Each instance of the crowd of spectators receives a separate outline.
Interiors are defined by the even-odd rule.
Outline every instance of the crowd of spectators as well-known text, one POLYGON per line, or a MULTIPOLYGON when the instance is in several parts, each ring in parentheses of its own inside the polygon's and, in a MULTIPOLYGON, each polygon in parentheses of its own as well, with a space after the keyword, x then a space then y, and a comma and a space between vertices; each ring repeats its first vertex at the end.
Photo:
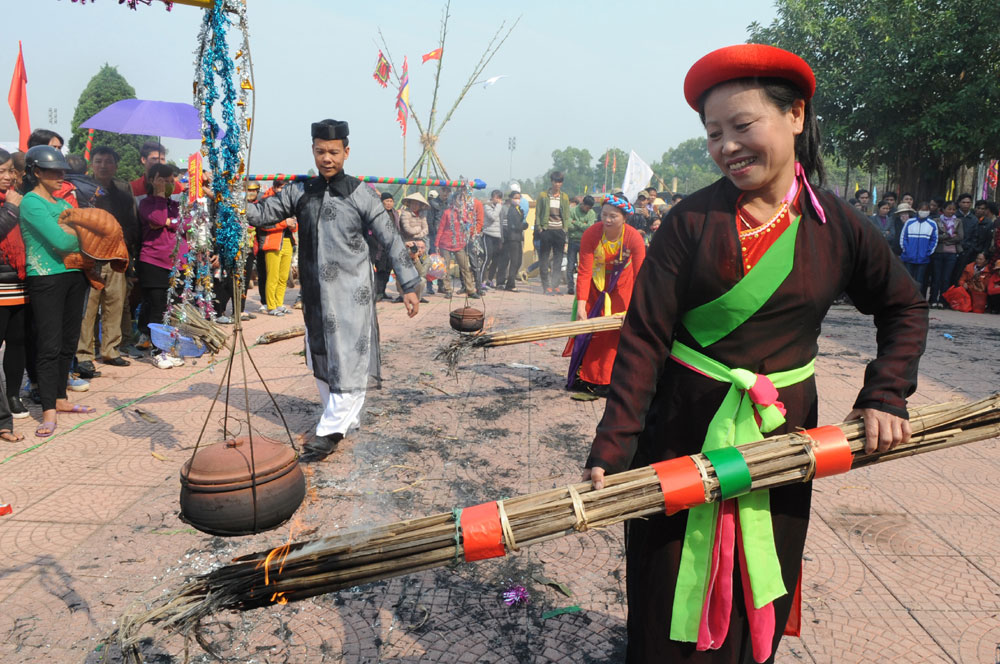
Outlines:
MULTIPOLYGON (((949 308, 961 311, 1000 313, 1000 223, 997 203, 989 200, 974 201, 972 194, 962 193, 955 201, 933 198, 915 203, 912 194, 904 193, 898 198, 891 191, 878 201, 870 218, 921 288, 933 308, 949 308)), ((851 202, 863 213, 871 196, 866 190, 859 190, 851 202)))
MULTIPOLYGON (((35 434, 44 438, 55 433, 61 413, 93 413, 92 407, 71 403, 67 393, 88 391, 91 380, 101 375, 98 364, 122 367, 145 357, 161 370, 183 365, 183 358, 153 346, 151 325, 164 322, 170 294, 177 291, 177 282, 170 277, 179 257, 187 253, 186 224, 181 207, 187 184, 176 167, 166 161, 166 149, 157 142, 147 142, 139 149, 143 175, 129 183, 117 177, 120 157, 112 147, 96 146, 89 162, 79 155, 64 155, 61 135, 41 128, 30 135, 26 153, 0 151, 0 340, 3 344, 3 397, 0 401, 0 440, 20 440, 12 429, 12 419, 29 417, 24 398, 42 406, 42 421, 35 434), (124 271, 115 270, 111 262, 100 261, 93 265, 70 260, 81 251, 78 235, 67 224, 63 211, 81 208, 96 208, 109 214, 120 228, 127 259, 124 271)), ((281 317, 291 310, 283 305, 288 279, 294 275, 295 222, 294 218, 254 234, 254 248, 246 263, 247 284, 255 277, 259 283, 263 313, 281 317)), ((231 325, 232 279, 212 256, 215 322, 231 325)), ((259 186, 248 186, 249 201, 260 195, 259 186)), ((257 316, 240 306, 244 320, 257 316)), ((280 182, 261 196, 273 196, 280 182)))
MULTIPOLYGON (((89 163, 78 155, 62 155, 63 139, 53 131, 37 130, 30 136, 28 153, 0 152, 0 340, 3 344, 4 397, 0 406, 0 439, 17 439, 9 420, 30 415, 21 398, 29 398, 42 405, 43 421, 35 433, 42 438, 55 432, 59 413, 87 413, 91 408, 68 401, 68 391, 86 391, 100 372, 97 365, 128 366, 131 359, 148 357, 161 370, 183 365, 183 359, 154 347, 150 325, 164 321, 177 256, 187 251, 181 201, 186 194, 186 180, 166 159, 166 149, 157 142, 146 142, 139 151, 143 175, 130 183, 117 178, 119 156, 111 147, 96 146, 89 163), (103 209, 119 223, 130 260, 122 273, 101 262, 92 275, 64 259, 80 249, 76 236, 59 222, 63 210, 90 207, 103 209), (101 282, 103 288, 91 288, 87 280, 101 282)), ((494 189, 485 203, 464 189, 405 194, 397 207, 394 192, 381 192, 382 204, 398 229, 422 278, 419 296, 454 296, 453 276, 461 282, 459 294, 474 300, 491 288, 512 291, 537 271, 544 294, 574 294, 584 233, 595 224, 604 195, 571 195, 563 189, 563 173, 552 171, 548 188, 531 200, 515 181, 506 192, 494 189), (536 262, 522 266, 530 204, 535 206, 533 237, 536 262)), ((851 202, 863 212, 871 208, 870 220, 921 287, 931 306, 1000 314, 1000 224, 996 203, 963 194, 953 201, 937 199, 916 202, 911 194, 887 194, 873 205, 869 191, 859 190, 851 202)), ((248 287, 256 279, 262 305, 257 312, 281 317, 292 310, 284 305, 286 289, 296 279, 297 224, 294 218, 253 230, 253 247, 242 270, 248 287)), ((648 188, 639 192, 625 221, 647 245, 672 206, 684 197, 648 188)), ((215 322, 230 325, 237 314, 245 320, 257 316, 233 300, 233 279, 212 257, 215 322)), ((373 236, 368 243, 374 274, 376 302, 385 298, 392 263, 373 236)), ((248 204, 274 196, 286 183, 276 182, 263 193, 258 182, 247 186, 248 204)))

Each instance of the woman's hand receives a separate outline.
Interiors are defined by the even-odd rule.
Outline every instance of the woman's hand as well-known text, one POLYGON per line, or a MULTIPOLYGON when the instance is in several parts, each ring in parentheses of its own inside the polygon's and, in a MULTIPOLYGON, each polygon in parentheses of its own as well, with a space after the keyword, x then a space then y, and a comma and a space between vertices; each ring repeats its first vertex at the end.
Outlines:
POLYGON ((863 418, 866 434, 865 453, 882 452, 890 451, 902 443, 910 441, 911 429, 909 421, 898 416, 883 411, 867 408, 865 409, 853 409, 844 420, 846 421, 863 418))
POLYGON ((5 201, 10 204, 14 205, 19 206, 23 198, 19 193, 12 188, 9 188, 6 194, 5 201))
POLYGON ((588 318, 587 308, 587 304, 585 300, 577 300, 577 310, 576 314, 578 320, 583 320, 588 318))
POLYGON ((599 490, 603 488, 605 484, 604 480, 605 476, 605 471, 602 467, 585 468, 582 475, 582 481, 592 481, 593 490, 599 490))

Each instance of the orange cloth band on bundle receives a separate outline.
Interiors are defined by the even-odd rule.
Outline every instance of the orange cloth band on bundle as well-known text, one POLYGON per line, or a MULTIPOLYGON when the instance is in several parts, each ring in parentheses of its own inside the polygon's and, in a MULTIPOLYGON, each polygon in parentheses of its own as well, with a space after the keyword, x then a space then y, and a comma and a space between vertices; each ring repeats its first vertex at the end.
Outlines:
POLYGON ((465 561, 470 562, 497 557, 504 557, 505 549, 502 539, 502 528, 497 503, 494 501, 467 508, 461 511, 460 522, 463 541, 463 550, 465 561))
POLYGON ((684 456, 652 464, 659 480, 664 499, 666 514, 671 515, 696 505, 704 504, 706 500, 705 491, 702 475, 692 458, 688 456, 684 456))
POLYGON ((833 426, 823 426, 803 432, 811 439, 811 455, 815 464, 815 469, 812 475, 812 479, 845 473, 851 470, 853 456, 850 445, 844 433, 840 428, 833 426))

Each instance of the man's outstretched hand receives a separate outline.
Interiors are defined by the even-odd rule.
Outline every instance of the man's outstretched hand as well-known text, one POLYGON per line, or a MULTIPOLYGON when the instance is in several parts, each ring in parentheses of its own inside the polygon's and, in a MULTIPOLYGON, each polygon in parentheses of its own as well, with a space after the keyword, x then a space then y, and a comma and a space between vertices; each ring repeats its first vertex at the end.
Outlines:
POLYGON ((403 294, 403 302, 406 308, 409 317, 411 318, 417 315, 419 308, 419 296, 414 292, 403 294))

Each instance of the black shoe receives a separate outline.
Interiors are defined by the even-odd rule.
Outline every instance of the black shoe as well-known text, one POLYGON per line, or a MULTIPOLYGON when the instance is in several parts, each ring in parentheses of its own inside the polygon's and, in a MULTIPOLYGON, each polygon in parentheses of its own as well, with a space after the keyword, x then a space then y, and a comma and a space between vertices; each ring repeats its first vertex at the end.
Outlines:
POLYGON ((609 385, 603 385, 587 384, 586 391, 598 397, 602 398, 606 398, 608 394, 609 390, 609 385))
POLYGON ((314 440, 303 445, 304 453, 300 459, 304 462, 320 461, 324 459, 335 450, 337 445, 343 438, 343 434, 336 433, 323 436, 319 436, 314 440))
POLYGON ((9 396, 8 401, 9 409, 13 418, 17 419, 21 419, 29 417, 29 413, 18 396, 9 396))
POLYGON ((575 292, 573 288, 568 288, 567 290, 567 294, 571 295, 575 294, 575 292))
POLYGON ((85 361, 83 362, 78 362, 76 372, 82 378, 88 380, 100 375, 92 361, 85 361))
POLYGON ((479 293, 468 293, 467 296, 470 299, 481 299, 481 294, 479 293))
POLYGON ((404 300, 402 296, 397 296, 393 301, 393 303, 403 303, 404 300))
POLYGON ((425 303, 423 304, 430 303, 428 302, 430 301, 425 298, 421 297, 419 300, 420 303, 425 303))
POLYGON ((102 360, 103 364, 121 367, 130 366, 131 363, 127 360, 120 356, 113 358, 103 358, 102 360))

